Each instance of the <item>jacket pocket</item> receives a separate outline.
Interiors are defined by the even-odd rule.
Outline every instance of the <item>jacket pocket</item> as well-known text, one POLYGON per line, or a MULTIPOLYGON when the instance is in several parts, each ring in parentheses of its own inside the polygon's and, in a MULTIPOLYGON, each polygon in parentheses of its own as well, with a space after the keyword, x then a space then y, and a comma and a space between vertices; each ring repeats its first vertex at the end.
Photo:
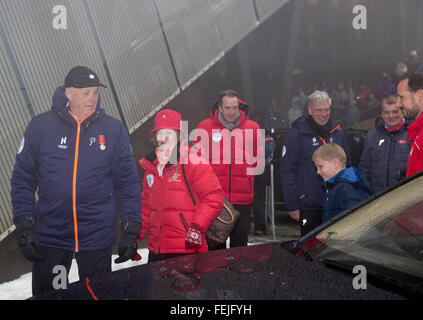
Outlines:
POLYGON ((189 226, 183 214, 184 213, 180 213, 179 215, 183 225, 186 231, 188 232, 189 228, 189 226))

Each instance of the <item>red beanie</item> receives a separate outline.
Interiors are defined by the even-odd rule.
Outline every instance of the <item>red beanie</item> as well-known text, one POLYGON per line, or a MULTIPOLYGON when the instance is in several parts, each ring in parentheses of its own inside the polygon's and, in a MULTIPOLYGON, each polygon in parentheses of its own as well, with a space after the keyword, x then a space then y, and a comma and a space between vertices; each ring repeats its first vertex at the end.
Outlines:
POLYGON ((154 128, 151 132, 151 135, 154 135, 157 130, 162 129, 169 129, 180 130, 181 115, 177 112, 172 110, 166 109, 157 113, 155 119, 154 124, 154 128))

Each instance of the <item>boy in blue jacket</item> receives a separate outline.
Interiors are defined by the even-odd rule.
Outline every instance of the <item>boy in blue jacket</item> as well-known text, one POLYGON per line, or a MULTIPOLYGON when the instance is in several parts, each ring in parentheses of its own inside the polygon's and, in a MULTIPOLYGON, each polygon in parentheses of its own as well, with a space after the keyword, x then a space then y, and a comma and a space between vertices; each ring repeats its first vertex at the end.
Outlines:
POLYGON ((374 193, 374 190, 368 181, 356 168, 352 167, 346 168, 346 155, 343 149, 337 144, 331 143, 320 146, 314 153, 312 159, 317 168, 317 173, 322 177, 325 182, 326 195, 323 206, 324 210, 322 222, 325 222, 345 210, 374 193))

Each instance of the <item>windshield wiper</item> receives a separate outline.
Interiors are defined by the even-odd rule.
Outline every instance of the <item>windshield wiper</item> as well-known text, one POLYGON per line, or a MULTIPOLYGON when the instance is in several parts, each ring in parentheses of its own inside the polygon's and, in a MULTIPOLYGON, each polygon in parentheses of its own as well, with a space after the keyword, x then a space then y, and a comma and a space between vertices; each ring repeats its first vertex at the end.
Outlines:
POLYGON ((307 248, 302 244, 300 243, 298 244, 300 249, 302 250, 303 254, 315 263, 319 265, 321 265, 315 257, 310 251, 311 250, 307 250, 309 249, 307 248))
MULTIPOLYGON (((423 298, 423 282, 421 281, 415 284, 407 284, 396 279, 390 276, 388 276, 380 272, 376 272, 373 268, 367 268, 366 269, 368 273, 368 278, 373 279, 372 283, 385 290, 393 291, 395 293, 409 297, 414 298, 423 298)), ((332 267, 337 269, 351 274, 354 266, 361 263, 356 262, 352 263, 348 263, 337 261, 329 258, 327 259, 323 259, 321 262, 327 266, 332 267)))

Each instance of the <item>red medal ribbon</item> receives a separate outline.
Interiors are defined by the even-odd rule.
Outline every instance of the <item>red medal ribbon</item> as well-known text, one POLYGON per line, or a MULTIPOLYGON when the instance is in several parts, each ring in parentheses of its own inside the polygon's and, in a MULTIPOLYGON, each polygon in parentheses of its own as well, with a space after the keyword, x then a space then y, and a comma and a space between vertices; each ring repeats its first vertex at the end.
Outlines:
POLYGON ((99 135, 98 138, 99 144, 105 144, 105 139, 104 135, 99 135))

